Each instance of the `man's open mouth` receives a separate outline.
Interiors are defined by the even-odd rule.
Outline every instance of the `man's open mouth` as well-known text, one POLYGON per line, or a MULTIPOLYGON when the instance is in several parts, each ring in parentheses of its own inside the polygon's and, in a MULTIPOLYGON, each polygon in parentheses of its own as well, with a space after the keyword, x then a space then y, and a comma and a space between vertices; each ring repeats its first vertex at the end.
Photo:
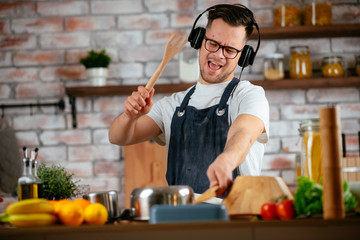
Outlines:
POLYGON ((208 61, 208 66, 210 69, 215 71, 218 70, 224 66, 222 65, 221 65, 212 61, 208 61))

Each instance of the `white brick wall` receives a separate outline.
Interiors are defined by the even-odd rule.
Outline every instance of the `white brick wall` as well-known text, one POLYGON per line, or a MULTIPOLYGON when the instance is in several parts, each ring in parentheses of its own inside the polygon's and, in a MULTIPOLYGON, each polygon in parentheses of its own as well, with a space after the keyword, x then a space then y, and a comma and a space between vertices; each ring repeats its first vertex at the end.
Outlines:
MULTIPOLYGON (((162 59, 165 43, 174 30, 188 33, 197 15, 207 7, 220 3, 231 3, 235 1, 205 0, 105 0, 81 0, 63 1, 59 0, 25 1, 2 0, 0 10, 0 104, 23 103, 42 101, 55 101, 63 97, 67 104, 65 113, 60 113, 50 107, 40 109, 36 108, 6 109, 4 113, 14 128, 20 146, 40 147, 39 157, 41 161, 63 165, 92 187, 92 191, 117 189, 124 200, 124 179, 122 148, 109 144, 107 137, 108 128, 113 118, 121 112, 126 96, 77 98, 77 111, 78 129, 73 129, 70 109, 67 96, 64 96, 64 84, 87 84, 85 68, 78 61, 91 49, 105 48, 112 57, 109 76, 109 83, 130 85, 144 84, 153 73, 162 59)), ((359 151, 356 133, 360 128, 360 119, 359 88, 342 88, 336 89, 284 90, 271 90, 265 91, 270 103, 271 124, 270 129, 271 137, 265 154, 263 175, 282 176, 291 187, 295 181, 294 164, 296 154, 299 150, 298 141, 298 124, 301 119, 317 117, 319 107, 330 102, 341 105, 342 129, 347 135, 348 150, 354 154, 359 151)), ((360 54, 360 38, 356 37, 338 38, 263 40, 254 65, 243 72, 244 79, 262 79, 263 57, 270 52, 282 52, 288 61, 290 46, 298 44, 308 44, 315 69, 319 69, 321 57, 330 54, 342 55, 345 59, 347 67, 354 67, 354 54, 360 54)), ((333 0, 333 23, 360 23, 360 4, 358 0, 346 1, 333 0)), ((238 1, 253 9, 259 26, 270 26, 272 22, 272 7, 275 0, 238 1)), ((178 64, 176 58, 170 62, 159 80, 159 83, 178 83, 178 64)), ((256 42, 252 40, 249 44, 255 46, 256 42)))

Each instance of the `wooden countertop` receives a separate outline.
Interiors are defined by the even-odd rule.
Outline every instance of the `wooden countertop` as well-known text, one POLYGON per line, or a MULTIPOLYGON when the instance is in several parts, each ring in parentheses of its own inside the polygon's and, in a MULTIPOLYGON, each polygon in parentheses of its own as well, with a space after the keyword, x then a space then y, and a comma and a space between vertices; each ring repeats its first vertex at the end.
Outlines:
POLYGON ((59 240, 68 240, 72 239, 81 240, 99 240, 142 239, 156 240, 165 239, 178 240, 198 239, 200 240, 205 239, 209 240, 214 239, 220 240, 231 239, 252 240, 271 239, 282 240, 280 239, 302 240, 343 239, 341 240, 360 239, 360 217, 341 220, 302 219, 287 221, 276 220, 272 221, 267 221, 233 220, 225 222, 172 223, 166 224, 151 224, 140 222, 122 222, 115 224, 107 224, 103 226, 90 226, 84 225, 77 227, 58 226, 23 228, 17 228, 0 226, 0 238, 6 240, 24 239, 29 240, 36 239, 59 240))

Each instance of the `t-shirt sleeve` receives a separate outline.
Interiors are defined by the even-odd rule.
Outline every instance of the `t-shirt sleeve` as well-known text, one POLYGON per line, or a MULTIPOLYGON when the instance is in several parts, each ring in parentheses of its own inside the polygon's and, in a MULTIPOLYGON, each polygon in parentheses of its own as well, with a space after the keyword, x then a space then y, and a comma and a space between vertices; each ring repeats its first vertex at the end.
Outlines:
POLYGON ((246 88, 241 90, 234 95, 235 101, 238 104, 231 104, 231 110, 232 116, 231 114, 232 122, 238 116, 242 114, 248 114, 257 117, 263 121, 265 128, 265 132, 261 134, 257 140, 262 143, 267 143, 269 136, 269 104, 264 91, 262 87, 257 86, 253 86, 250 88, 246 88))

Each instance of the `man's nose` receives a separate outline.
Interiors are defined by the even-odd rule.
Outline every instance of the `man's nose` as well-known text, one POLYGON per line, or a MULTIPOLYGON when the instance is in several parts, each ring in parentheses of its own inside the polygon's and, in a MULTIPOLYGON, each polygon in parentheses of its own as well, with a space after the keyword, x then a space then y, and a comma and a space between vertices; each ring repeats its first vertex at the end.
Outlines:
POLYGON ((215 55, 216 53, 217 57, 221 58, 225 58, 224 54, 223 53, 224 50, 223 47, 221 47, 218 49, 219 50, 214 53, 215 55))

